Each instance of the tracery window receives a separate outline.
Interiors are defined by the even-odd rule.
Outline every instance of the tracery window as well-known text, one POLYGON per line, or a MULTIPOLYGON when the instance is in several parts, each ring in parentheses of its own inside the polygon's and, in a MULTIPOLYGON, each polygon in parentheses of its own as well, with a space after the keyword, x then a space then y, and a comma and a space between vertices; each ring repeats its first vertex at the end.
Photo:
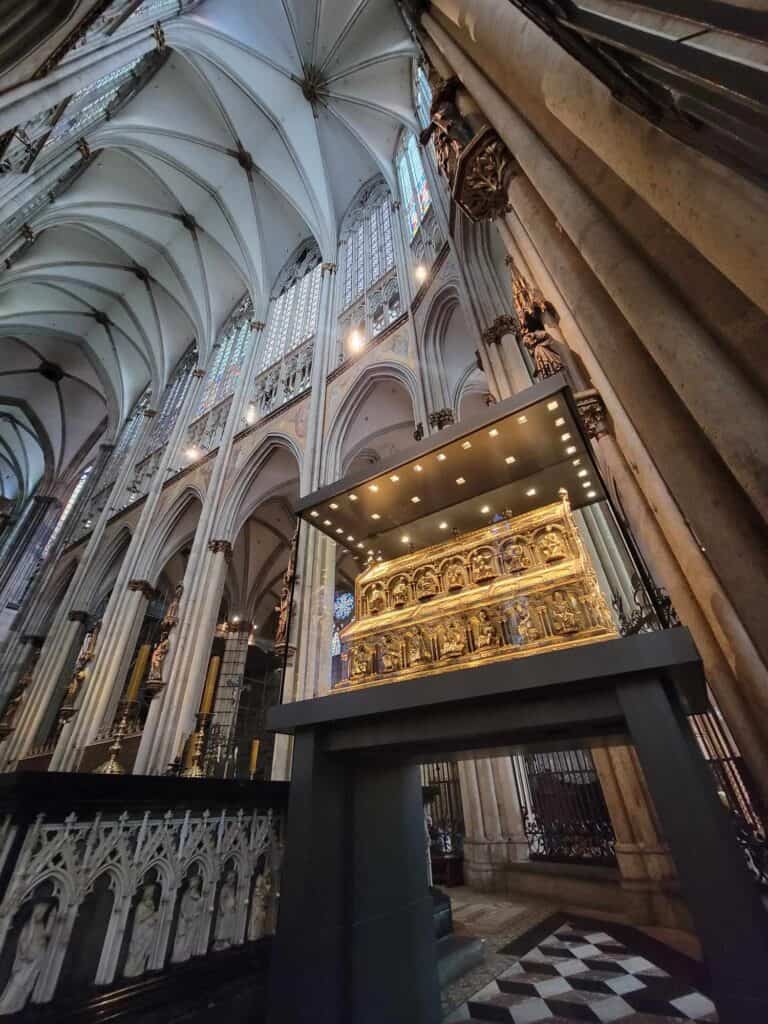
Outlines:
POLYGON ((195 368, 197 363, 197 350, 194 343, 180 360, 164 393, 160 408, 153 422, 153 427, 147 439, 145 447, 145 453, 151 453, 161 448, 167 440, 172 430, 179 412, 192 380, 192 372, 195 368))
POLYGON ((401 314, 401 300, 396 268, 393 235, 391 196, 384 181, 379 179, 365 185, 355 198, 342 223, 339 262, 342 271, 340 286, 340 360, 350 353, 345 349, 345 340, 352 331, 357 331, 360 338, 373 337, 396 319, 401 314))
POLYGON ((42 550, 40 558, 44 560, 54 547, 79 499, 91 473, 93 466, 91 465, 82 472, 69 497, 55 525, 42 550))
POLYGON ((431 207, 431 198, 421 157, 415 137, 409 134, 401 140, 396 163, 401 192, 401 198, 410 232, 410 237, 413 238, 427 215, 431 207))
MULTIPOLYGON (((396 164, 401 201, 401 208, 406 224, 412 260, 416 266, 428 270, 442 248, 443 240, 430 193, 421 150, 413 134, 403 133, 397 151, 396 164)), ((420 106, 421 89, 419 75, 424 80, 423 88, 429 88, 422 71, 418 68, 414 88, 414 95, 418 114, 421 120, 424 108, 420 106)), ((428 120, 429 103, 427 103, 425 116, 428 120)))
POLYGON ((131 414, 124 424, 98 485, 99 492, 103 491, 114 483, 126 456, 136 442, 144 422, 144 411, 149 405, 151 391, 148 387, 136 403, 131 414))
POLYGON ((282 270, 273 290, 257 365, 257 374, 254 393, 246 415, 248 425, 305 391, 310 385, 315 333, 318 325, 322 274, 321 256, 316 243, 310 239, 300 245, 282 270))
POLYGON ((314 335, 319 313, 320 287, 322 270, 319 251, 314 243, 305 243, 292 258, 279 276, 270 305, 262 350, 258 363, 258 370, 265 370, 280 360, 314 335))
POLYGON ((422 127, 427 127, 430 121, 430 111, 432 100, 432 92, 425 72, 422 66, 417 65, 414 82, 414 91, 417 115, 422 127))
POLYGON ((206 375, 200 401, 195 416, 202 415, 234 392, 251 334, 253 314, 253 308, 250 296, 246 295, 238 304, 225 325, 214 348, 212 359, 206 375))

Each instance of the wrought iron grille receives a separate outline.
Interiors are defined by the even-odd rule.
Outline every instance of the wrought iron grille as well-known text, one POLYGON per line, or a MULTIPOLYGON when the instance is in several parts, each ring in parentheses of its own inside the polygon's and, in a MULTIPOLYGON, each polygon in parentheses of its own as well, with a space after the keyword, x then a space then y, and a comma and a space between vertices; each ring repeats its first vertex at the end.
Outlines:
POLYGON ((427 799, 430 814, 434 826, 454 834, 463 833, 463 811, 457 762, 440 762, 421 765, 422 783, 428 790, 427 799))
POLYGON ((736 832, 738 841, 744 851, 748 866, 759 885, 768 889, 768 830, 765 811, 735 742, 719 712, 712 709, 702 714, 688 716, 692 728, 704 756, 712 770, 719 797, 730 813, 736 832))
POLYGON ((592 757, 588 751, 572 750, 548 753, 528 753, 515 755, 512 759, 518 797, 531 860, 612 866, 616 865, 614 832, 592 757))

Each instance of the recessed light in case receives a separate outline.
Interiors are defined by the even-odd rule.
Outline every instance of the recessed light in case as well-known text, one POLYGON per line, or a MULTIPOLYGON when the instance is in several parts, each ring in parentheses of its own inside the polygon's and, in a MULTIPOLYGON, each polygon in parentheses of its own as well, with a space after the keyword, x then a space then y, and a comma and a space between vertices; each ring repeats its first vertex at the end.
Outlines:
POLYGON ((447 457, 443 452, 437 454, 437 460, 440 461, 445 461, 447 457))
POLYGON ((578 458, 573 460, 572 465, 574 466, 578 466, 581 464, 581 460, 582 459, 578 458))
POLYGON ((468 440, 462 443, 462 448, 465 450, 469 450, 473 447, 472 446, 471 442, 468 440))
POLYGON ((358 542, 357 544, 357 548, 359 549, 363 549, 364 548, 364 544, 362 542, 358 542))
POLYGON ((354 502, 358 500, 358 498, 356 494, 350 494, 349 496, 349 500, 354 502))
POLYGON ((444 521, 439 524, 439 529, 443 530, 447 529, 449 524, 444 521))
POLYGON ((557 401, 550 401, 547 405, 548 412, 549 411, 555 411, 559 407, 557 401))
POLYGON ((505 459, 505 463, 509 465, 515 463, 516 459, 514 456, 507 456, 505 459))
POLYGON ((577 450, 576 446, 570 446, 565 449, 565 453, 566 455, 570 455, 574 454, 577 450))
POLYGON ((312 510, 310 513, 310 515, 314 518, 316 518, 320 515, 319 514, 316 510, 312 510))
POLYGON ((392 474, 389 478, 391 482, 396 483, 398 482, 400 478, 397 474, 392 474))
POLYGON ((583 488, 589 488, 593 485, 591 485, 591 481, 585 481, 581 484, 583 488))
POLYGON ((381 518, 379 513, 373 513, 372 515, 371 513, 371 518, 375 520, 379 520, 381 518))
POLYGON ((352 542, 354 541, 354 537, 352 535, 348 535, 346 539, 347 539, 348 542, 352 542))
POLYGON ((527 416, 523 415, 522 415, 517 418, 517 422, 521 424, 523 424, 527 423, 527 416))
POLYGON ((494 428, 492 428, 488 433, 491 438, 499 437, 499 433, 498 429, 494 428))
POLYGON ((335 529, 336 534, 343 534, 343 529, 340 527, 335 529))
POLYGON ((420 498, 419 496, 415 496, 411 497, 411 502, 414 503, 419 503, 421 499, 420 498))
POLYGON ((481 514, 485 515, 490 513, 490 506, 486 505, 484 505, 480 510, 481 514))
POLYGON ((323 522, 323 525, 326 526, 331 526, 332 524, 330 520, 329 519, 325 519, 323 522))
POLYGON ((529 488, 526 492, 526 496, 531 497, 535 496, 536 494, 536 489, 534 488, 529 488))
POLYGON ((561 427, 565 425, 565 419, 562 417, 558 417, 555 421, 555 426, 557 427, 561 427))
POLYGON ((416 464, 414 467, 414 471, 417 472, 422 472, 423 468, 420 464, 416 464))
POLYGON ((330 503, 329 508, 334 511, 338 509, 338 504, 334 503, 330 503))
POLYGON ((456 483, 457 485, 461 485, 465 484, 466 481, 464 477, 460 477, 456 478, 456 483))
POLYGON ((409 543, 411 538, 407 535, 403 535, 401 538, 401 542, 405 544, 409 543))
POLYGON ((378 485, 374 484, 370 484, 368 488, 370 492, 377 493, 379 489, 378 485))
POLYGON ((566 442, 570 440, 571 438, 571 434, 567 432, 561 435, 561 441, 566 442))
POLYGON ((581 478, 587 476, 588 472, 586 469, 582 469, 577 472, 577 476, 581 478))
POLYGON ((587 496, 588 498, 592 498, 596 497, 596 492, 593 490, 587 492, 587 496))

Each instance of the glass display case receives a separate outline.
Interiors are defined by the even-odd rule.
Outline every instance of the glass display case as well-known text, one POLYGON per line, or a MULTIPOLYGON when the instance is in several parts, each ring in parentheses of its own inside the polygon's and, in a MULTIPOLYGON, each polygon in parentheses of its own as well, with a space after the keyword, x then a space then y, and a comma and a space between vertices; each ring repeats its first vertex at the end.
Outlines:
POLYGON ((384 684, 618 637, 625 603, 636 601, 643 574, 632 558, 630 545, 620 531, 569 388, 558 378, 490 407, 483 417, 444 429, 369 473, 352 475, 303 499, 296 510, 303 521, 335 544, 336 586, 328 616, 332 691, 384 684))

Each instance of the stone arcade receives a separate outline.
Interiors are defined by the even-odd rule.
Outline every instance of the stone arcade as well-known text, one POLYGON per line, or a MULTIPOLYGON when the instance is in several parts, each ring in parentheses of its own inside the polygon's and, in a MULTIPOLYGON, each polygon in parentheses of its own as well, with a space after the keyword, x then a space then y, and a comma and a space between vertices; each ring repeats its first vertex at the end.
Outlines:
POLYGON ((768 706, 766 394, 768 111, 768 10, 757 0, 268 0, 244 5, 225 0, 21 0, 0 18, 0 1020, 218 1020, 368 1024, 452 1021, 696 1020, 746 1024, 768 1020, 768 706))

